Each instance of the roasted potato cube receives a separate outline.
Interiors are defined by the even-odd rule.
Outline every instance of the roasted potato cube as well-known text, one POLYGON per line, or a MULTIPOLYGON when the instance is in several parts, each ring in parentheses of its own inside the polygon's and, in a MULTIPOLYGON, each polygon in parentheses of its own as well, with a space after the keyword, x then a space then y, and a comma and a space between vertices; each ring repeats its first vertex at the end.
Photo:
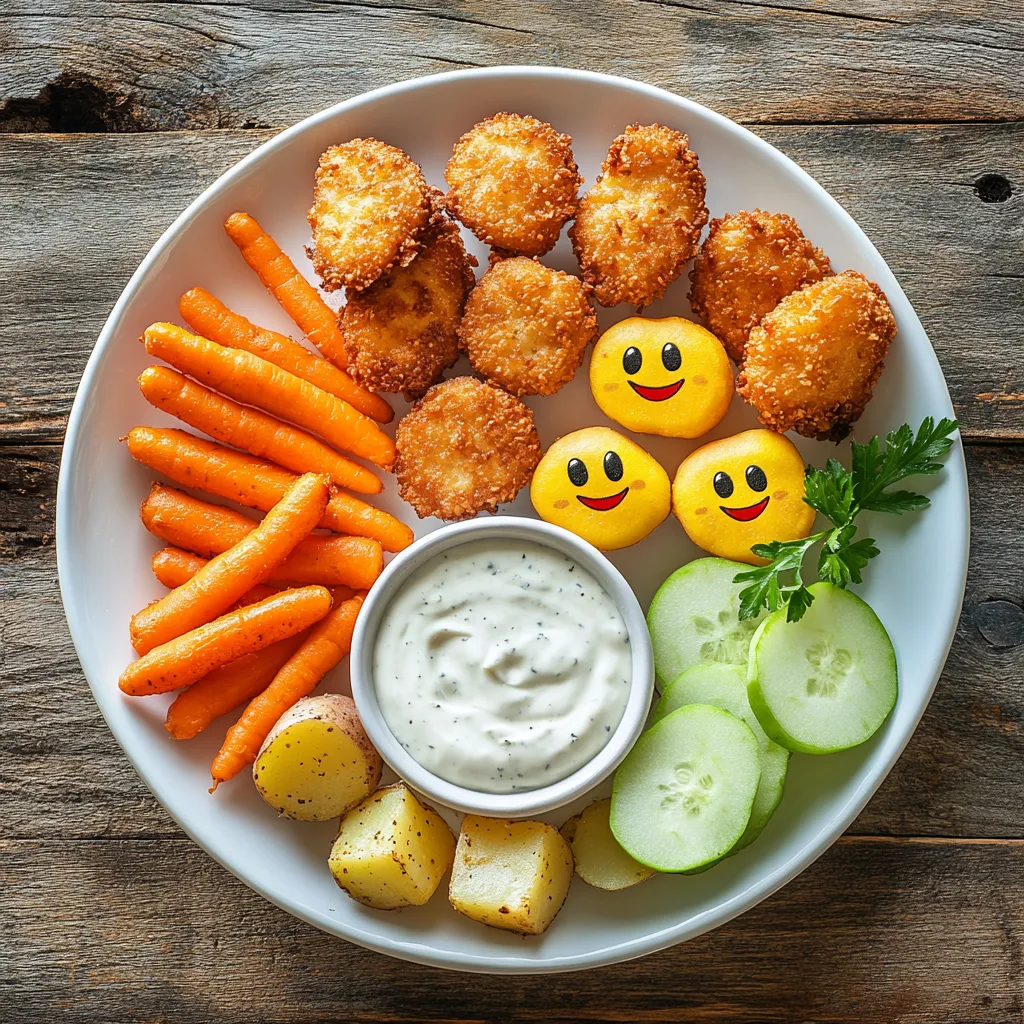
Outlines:
POLYGON ((555 828, 543 822, 506 820, 467 815, 462 822, 450 884, 449 899, 457 911, 472 919, 488 925, 526 934, 542 934, 563 906, 573 873, 573 859, 569 846, 555 828))
POLYGON ((329 867, 338 885, 354 899, 375 909, 388 910, 427 903, 452 863, 455 847, 454 836, 442 817, 432 808, 421 803, 407 786, 400 783, 376 791, 344 815, 329 858, 329 867))
POLYGON ((654 875, 655 871, 636 861, 620 846, 611 831, 609 824, 610 799, 605 798, 590 805, 582 812, 566 821, 560 832, 572 850, 576 872, 585 882, 600 889, 617 890, 637 884, 654 875))

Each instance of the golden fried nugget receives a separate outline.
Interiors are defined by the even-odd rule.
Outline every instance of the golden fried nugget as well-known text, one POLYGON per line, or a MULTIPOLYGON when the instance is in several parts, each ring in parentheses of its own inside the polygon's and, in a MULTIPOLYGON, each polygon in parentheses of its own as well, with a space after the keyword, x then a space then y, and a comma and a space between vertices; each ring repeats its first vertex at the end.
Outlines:
POLYGON ((308 252, 325 290, 335 290, 343 286, 362 290, 391 268, 408 264, 417 253, 419 235, 428 220, 431 208, 428 187, 418 164, 400 150, 375 139, 355 139, 328 149, 321 156, 315 178, 314 203, 307 216, 313 233, 313 247, 308 252))
POLYGON ((410 264, 391 271, 362 292, 350 292, 339 322, 349 360, 348 371, 355 380, 372 391, 400 392, 409 400, 421 396, 458 358, 457 330, 467 296, 473 286, 475 258, 466 252, 458 228, 438 207, 422 236, 422 248, 410 264))
POLYGON ((451 212, 482 241, 510 254, 541 255, 553 248, 565 223, 577 211, 577 191, 581 182, 571 150, 571 138, 554 130, 551 125, 526 115, 499 113, 479 123, 457 141, 444 173, 450 188, 446 201, 451 212))
POLYGON ((469 518, 484 510, 494 513, 499 503, 511 501, 529 480, 542 454, 532 412, 519 400, 499 388, 470 377, 457 377, 432 387, 399 423, 396 436, 397 456, 394 468, 401 497, 410 503, 420 518, 431 516, 452 520, 469 518))
POLYGON ((792 429, 805 437, 836 441, 844 439, 869 400, 896 331, 895 320, 883 290, 857 272, 849 270, 808 285, 784 298, 751 332, 747 343, 745 360, 738 378, 738 391, 755 408, 762 424, 780 433, 792 429))
POLYGON ((738 364, 742 362, 745 345, 751 329, 788 294, 831 273, 829 259, 804 236, 795 220, 786 214, 772 214, 756 209, 752 213, 744 211, 711 221, 709 233, 702 245, 691 272, 690 300, 693 311, 704 319, 712 333, 722 341, 730 357, 738 364))
POLYGON ((595 185, 582 197, 570 236, 586 282, 603 307, 626 302, 641 308, 658 299, 697 251, 699 236, 708 216, 705 204, 705 180, 686 135, 657 124, 646 126, 633 124, 613 142, 595 185))
POLYGON ((589 342, 597 335, 597 320, 579 278, 551 269, 528 257, 516 257, 499 261, 488 270, 470 294, 459 330, 459 339, 476 371, 515 395, 552 395, 573 378, 589 342))

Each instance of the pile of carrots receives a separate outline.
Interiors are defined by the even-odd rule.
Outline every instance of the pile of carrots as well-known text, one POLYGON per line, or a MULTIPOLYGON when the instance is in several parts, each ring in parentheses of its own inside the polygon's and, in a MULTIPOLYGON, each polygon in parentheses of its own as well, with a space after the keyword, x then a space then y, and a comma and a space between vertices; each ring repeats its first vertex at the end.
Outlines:
POLYGON ((194 737, 220 716, 245 705, 240 719, 230 728, 212 766, 213 789, 251 764, 277 720, 347 655, 362 597, 383 570, 383 553, 400 551, 413 540, 412 531, 393 516, 338 488, 370 496, 383 490, 379 476, 356 458, 387 470, 395 459, 394 443, 379 427, 394 416, 387 402, 357 385, 345 371, 346 356, 334 313, 269 235, 247 214, 235 213, 224 226, 248 264, 322 356, 289 337, 255 325, 198 287, 183 295, 178 309, 191 332, 166 322, 150 325, 141 340, 149 354, 171 365, 152 365, 138 379, 143 395, 151 403, 214 440, 182 430, 137 426, 125 438, 132 457, 176 484, 267 513, 261 521, 157 482, 139 510, 144 527, 169 545, 153 556, 153 572, 170 592, 132 617, 131 643, 140 656, 119 678, 121 691, 133 696, 180 691, 168 710, 165 727, 176 740, 194 737))

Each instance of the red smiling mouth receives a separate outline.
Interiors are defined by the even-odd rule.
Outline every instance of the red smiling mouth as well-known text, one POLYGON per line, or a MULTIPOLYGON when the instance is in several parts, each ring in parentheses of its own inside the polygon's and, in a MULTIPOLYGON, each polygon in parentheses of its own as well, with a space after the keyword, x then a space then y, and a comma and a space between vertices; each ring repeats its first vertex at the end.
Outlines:
POLYGON ((683 378, 672 384, 656 387, 640 385, 632 381, 628 381, 631 388, 641 397, 648 401, 657 402, 665 401, 676 395, 685 382, 685 378, 683 378))
POLYGON ((750 522, 757 518, 765 509, 769 501, 769 496, 756 504, 741 508, 728 508, 724 506, 720 506, 721 511, 733 519, 742 522, 750 522))
POLYGON ((592 510, 601 511, 608 511, 618 506, 628 493, 630 487, 626 487, 621 491, 616 494, 603 497, 595 498, 577 495, 577 499, 584 505, 592 510))

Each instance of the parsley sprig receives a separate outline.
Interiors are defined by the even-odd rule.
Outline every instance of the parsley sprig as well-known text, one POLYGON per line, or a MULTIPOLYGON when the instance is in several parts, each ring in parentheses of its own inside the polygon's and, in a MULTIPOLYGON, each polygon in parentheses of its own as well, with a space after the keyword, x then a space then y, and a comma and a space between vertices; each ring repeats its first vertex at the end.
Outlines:
POLYGON ((802 580, 802 565, 811 548, 820 543, 816 577, 842 588, 862 581, 862 570, 880 553, 872 537, 856 538, 855 520, 863 510, 896 514, 923 509, 931 503, 926 496, 909 490, 889 491, 890 487, 909 476, 937 474, 953 442, 950 435, 957 429, 957 421, 945 418, 936 423, 928 416, 915 434, 907 423, 886 435, 884 447, 877 436, 864 445, 853 442, 850 471, 837 460, 830 457, 824 469, 806 468, 804 501, 832 523, 832 527, 803 539, 755 545, 751 550, 769 564, 736 574, 734 581, 748 584, 740 593, 740 619, 753 618, 764 608, 774 611, 786 604, 788 621, 799 621, 814 599, 802 580))

